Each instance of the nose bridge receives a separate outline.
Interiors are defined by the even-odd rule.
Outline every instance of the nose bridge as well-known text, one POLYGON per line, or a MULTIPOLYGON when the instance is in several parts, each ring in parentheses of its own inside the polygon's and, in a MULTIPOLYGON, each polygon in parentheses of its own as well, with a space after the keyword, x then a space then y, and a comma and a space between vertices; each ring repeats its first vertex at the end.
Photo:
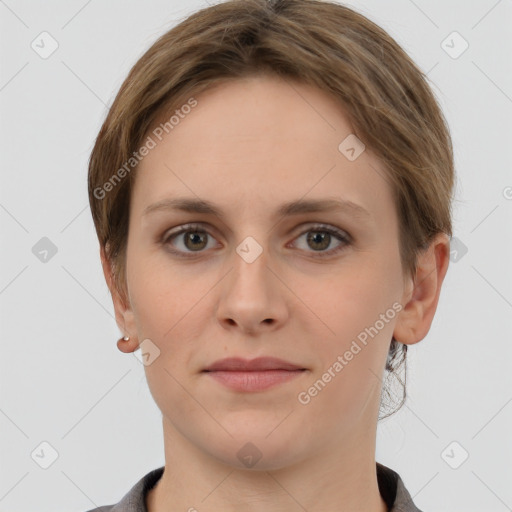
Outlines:
MULTIPOLYGON (((218 320, 226 325, 235 325, 247 332, 254 332, 271 321, 275 324, 280 324, 284 317, 286 309, 283 299, 280 295, 280 283, 267 266, 271 266, 266 242, 260 243, 255 236, 246 236, 235 248, 230 263, 231 270, 227 276, 220 293, 218 307, 218 320)), ((264 233, 256 236, 263 237, 264 233)))
POLYGON ((269 255, 268 245, 262 240, 263 234, 258 236, 261 243, 253 236, 246 236, 235 248, 233 259, 233 268, 232 285, 240 287, 244 296, 247 292, 251 295, 267 291, 265 289, 268 284, 268 253, 269 255))

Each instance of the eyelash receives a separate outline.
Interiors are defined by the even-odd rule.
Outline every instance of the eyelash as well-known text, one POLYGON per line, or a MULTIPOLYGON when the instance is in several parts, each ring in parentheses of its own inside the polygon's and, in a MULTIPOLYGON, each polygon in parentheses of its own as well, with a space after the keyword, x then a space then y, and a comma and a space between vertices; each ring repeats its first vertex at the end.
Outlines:
MULTIPOLYGON (((343 231, 321 224, 317 224, 299 234, 296 238, 298 238, 310 232, 328 233, 338 239, 342 244, 337 248, 326 251, 306 251, 313 253, 313 257, 320 258, 331 256, 340 252, 347 248, 352 242, 351 237, 343 231)), ((192 232, 205 234, 214 237, 199 224, 188 224, 181 227, 177 232, 163 236, 161 242, 166 248, 170 252, 180 257, 187 258, 191 257, 184 254, 199 254, 205 251, 193 251, 185 252, 176 250, 170 248, 170 241, 175 238, 184 233, 192 232)))

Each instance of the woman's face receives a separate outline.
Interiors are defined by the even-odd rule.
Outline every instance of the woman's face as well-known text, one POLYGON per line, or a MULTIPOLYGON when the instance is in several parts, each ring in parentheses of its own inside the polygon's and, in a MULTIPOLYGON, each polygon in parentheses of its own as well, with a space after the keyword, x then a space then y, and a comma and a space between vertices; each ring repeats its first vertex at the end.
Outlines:
MULTIPOLYGON (((160 140, 139 165, 131 205, 127 257, 129 308, 123 312, 124 332, 142 342, 148 385, 164 419, 164 436, 231 465, 248 467, 244 455, 262 456, 258 467, 277 468, 336 450, 353 450, 374 439, 383 369, 399 311, 410 286, 403 279, 399 255, 398 224, 389 184, 379 161, 348 138, 352 131, 337 103, 318 89, 260 76, 225 84, 195 96, 197 104, 160 140), (203 371, 217 361, 232 357, 248 359, 272 357, 288 361, 305 371, 273 371, 272 378, 289 377, 263 390, 262 380, 253 372, 253 388, 232 388, 220 379, 234 374, 203 371), (151 207, 159 202, 183 200, 208 202, 218 213, 151 207), (300 203, 338 201, 346 206, 331 209, 305 208, 300 203), (285 205, 297 202, 296 207, 280 212, 285 205)), ((248 381, 247 373, 240 376, 242 384, 248 381)))

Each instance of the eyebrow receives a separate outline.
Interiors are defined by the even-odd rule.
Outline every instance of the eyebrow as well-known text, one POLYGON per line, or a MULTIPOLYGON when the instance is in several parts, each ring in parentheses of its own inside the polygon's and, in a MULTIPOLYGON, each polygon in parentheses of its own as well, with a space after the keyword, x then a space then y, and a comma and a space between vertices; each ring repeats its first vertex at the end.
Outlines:
MULTIPOLYGON (((323 199, 321 200, 307 200, 301 199, 285 203, 278 208, 275 213, 276 216, 291 216, 305 213, 328 212, 337 212, 346 213, 362 219, 367 219, 371 218, 371 214, 364 208, 360 205, 348 200, 323 199)), ((200 199, 183 197, 184 198, 170 198, 159 201, 146 207, 142 214, 144 216, 157 211, 177 210, 191 213, 206 214, 214 215, 222 218, 224 214, 222 210, 214 204, 208 201, 200 199)))

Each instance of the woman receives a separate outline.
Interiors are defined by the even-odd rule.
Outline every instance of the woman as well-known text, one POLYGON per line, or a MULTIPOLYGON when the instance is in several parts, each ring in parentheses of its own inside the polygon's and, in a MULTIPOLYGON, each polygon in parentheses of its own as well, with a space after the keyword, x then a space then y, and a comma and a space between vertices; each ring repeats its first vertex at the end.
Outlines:
POLYGON ((166 465, 143 476, 117 504, 99 508, 103 511, 272 511, 276 510, 418 511, 399 474, 375 461, 376 426, 390 394, 390 377, 398 377, 409 346, 422 340, 430 329, 448 266, 454 174, 451 140, 446 122, 423 74, 389 35, 365 17, 340 4, 307 0, 246 0, 225 2, 199 11, 162 36, 134 66, 117 95, 95 143, 89 165, 89 193, 91 209, 101 249, 101 259, 122 337, 117 346, 125 354, 140 349, 150 390, 162 414, 166 465))

